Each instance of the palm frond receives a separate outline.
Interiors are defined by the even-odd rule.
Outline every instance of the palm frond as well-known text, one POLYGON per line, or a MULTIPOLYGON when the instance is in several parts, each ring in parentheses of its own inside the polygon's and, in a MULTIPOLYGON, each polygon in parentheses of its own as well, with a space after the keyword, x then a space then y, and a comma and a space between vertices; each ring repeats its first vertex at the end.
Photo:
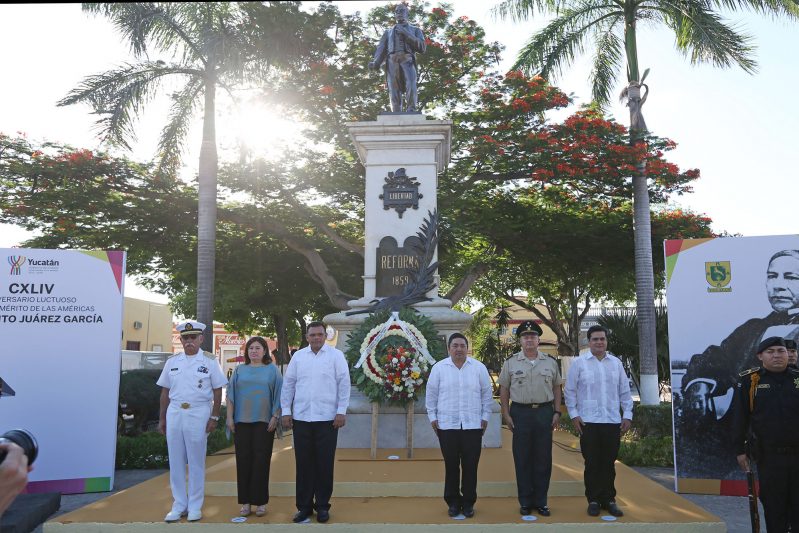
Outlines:
POLYGON ((102 117, 95 123, 102 137, 113 144, 129 149, 129 142, 136 139, 133 125, 144 107, 152 98, 160 86, 163 77, 178 74, 193 76, 201 75, 201 72, 175 65, 168 65, 161 61, 153 62, 148 61, 137 64, 130 64, 99 74, 87 77, 63 99, 56 103, 59 107, 79 103, 87 103, 92 106, 94 113, 102 117))
POLYGON ((751 44, 752 37, 738 32, 723 21, 722 17, 699 2, 688 3, 677 0, 660 1, 660 7, 655 8, 663 13, 665 23, 675 32, 677 49, 690 58, 692 64, 708 62, 718 67, 728 68, 736 64, 750 74, 756 72, 756 63, 752 56, 755 47, 751 44))
POLYGON ((534 12, 543 13, 549 11, 557 11, 561 2, 557 0, 505 0, 490 10, 494 16, 503 19, 510 19, 515 22, 523 21, 532 18, 534 12))
POLYGON ((586 39, 591 35, 594 28, 605 21, 623 14, 614 3, 597 4, 587 1, 583 1, 573 8, 566 9, 553 21, 533 36, 522 49, 513 67, 524 71, 529 74, 537 73, 548 79, 554 79, 560 76, 564 68, 571 64, 578 55, 584 52, 586 39))
POLYGON ((614 82, 621 67, 624 55, 624 43, 617 33, 617 26, 623 19, 620 15, 609 19, 600 27, 596 27, 596 52, 590 77, 592 88, 592 97, 594 101, 603 106, 609 102, 614 82))
POLYGON ((198 76, 190 79, 189 83, 178 93, 172 94, 173 102, 170 109, 168 122, 161 133, 158 145, 158 163, 156 172, 160 174, 174 175, 179 167, 182 153, 193 115, 198 103, 198 99, 204 88, 203 79, 198 76))
POLYGON ((136 57, 147 56, 148 46, 159 51, 172 54, 185 64, 202 63, 205 67, 209 55, 213 52, 219 57, 230 59, 239 54, 240 46, 234 46, 231 37, 237 33, 233 28, 238 19, 234 16, 235 10, 227 3, 211 3, 193 2, 181 3, 159 2, 134 2, 130 3, 91 3, 83 4, 83 9, 88 12, 102 15, 109 19, 131 45, 131 50, 136 57))
POLYGON ((713 5, 727 9, 731 11, 741 11, 745 10, 754 12, 763 15, 770 15, 776 18, 787 18, 794 19, 799 18, 799 3, 795 0, 710 0, 713 5))

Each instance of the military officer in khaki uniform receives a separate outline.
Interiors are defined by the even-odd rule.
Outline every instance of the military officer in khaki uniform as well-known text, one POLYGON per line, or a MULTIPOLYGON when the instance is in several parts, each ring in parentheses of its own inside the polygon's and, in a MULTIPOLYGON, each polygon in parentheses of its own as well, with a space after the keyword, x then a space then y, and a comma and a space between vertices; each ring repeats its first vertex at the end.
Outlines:
POLYGON ((552 467, 552 430, 558 423, 562 398, 561 387, 562 381, 557 361, 550 356, 538 350, 542 328, 533 321, 527 321, 518 326, 517 333, 523 350, 504 362, 499 378, 502 419, 513 433, 512 445, 521 515, 529 515, 534 508, 541 516, 550 516, 551 512, 547 505, 547 497, 552 467))

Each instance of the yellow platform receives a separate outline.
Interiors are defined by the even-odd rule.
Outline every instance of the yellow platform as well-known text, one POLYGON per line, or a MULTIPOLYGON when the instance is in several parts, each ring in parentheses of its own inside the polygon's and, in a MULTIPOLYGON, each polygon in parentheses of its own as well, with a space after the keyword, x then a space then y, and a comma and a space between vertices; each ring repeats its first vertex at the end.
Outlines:
MULTIPOLYGON (((553 531, 585 531, 586 527, 607 527, 610 523, 587 515, 582 481, 583 461, 576 449, 576 439, 557 431, 553 454, 554 466, 549 500, 552 516, 531 523, 523 521, 518 513, 509 431, 503 429, 503 448, 483 448, 479 468, 478 498, 474 518, 458 521, 448 517, 443 499, 443 462, 437 449, 416 450, 414 459, 405 459, 405 450, 378 450, 378 460, 370 460, 368 449, 338 449, 336 457, 335 474, 336 480, 329 524, 296 525, 290 521, 294 513, 294 460, 290 438, 276 442, 270 478, 270 502, 265 517, 250 516, 245 523, 231 523, 239 508, 235 496, 235 458, 224 452, 208 459, 204 516, 201 522, 166 524, 162 521, 172 504, 168 475, 162 475, 50 521, 44 525, 44 532, 133 532, 218 531, 229 528, 262 531, 265 523, 272 532, 296 531, 298 527, 323 527, 332 531, 365 532, 418 532, 456 528, 460 531, 481 532, 510 531, 533 526, 553 531), (402 459, 388 460, 388 455, 397 455, 402 459)), ((610 526, 628 531, 669 532, 726 531, 723 521, 683 498, 617 462, 617 501, 626 514, 610 526)))

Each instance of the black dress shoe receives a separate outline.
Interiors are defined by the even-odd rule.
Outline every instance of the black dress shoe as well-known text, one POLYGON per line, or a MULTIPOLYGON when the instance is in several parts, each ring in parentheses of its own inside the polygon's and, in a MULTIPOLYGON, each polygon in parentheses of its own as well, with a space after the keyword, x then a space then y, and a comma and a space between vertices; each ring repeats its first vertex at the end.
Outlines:
POLYGON ((473 506, 464 506, 462 512, 463 514, 466 518, 470 518, 474 516, 474 510, 473 506))
POLYGON ((521 506, 520 509, 520 514, 523 516, 527 516, 531 514, 531 507, 525 506, 521 506))
POLYGON ((304 511, 298 511, 294 516, 292 520, 295 523, 299 523, 304 521, 310 517, 312 513, 304 511))
POLYGON ((612 516, 616 517, 620 517, 624 516, 624 512, 618 507, 615 501, 613 501, 608 503, 605 507, 612 516))
POLYGON ((330 517, 328 510, 318 510, 317 513, 317 522, 322 523, 327 523, 330 517))
POLYGON ((457 505, 450 505, 448 509, 448 516, 453 517, 457 516, 460 512, 460 507, 457 505))
POLYGON ((551 512, 548 506, 540 506, 542 507, 537 507, 537 511, 539 515, 547 517, 551 515, 551 512))
POLYGON ((590 502, 588 506, 587 512, 589 516, 593 516, 594 517, 599 516, 600 512, 600 505, 596 502, 590 502))

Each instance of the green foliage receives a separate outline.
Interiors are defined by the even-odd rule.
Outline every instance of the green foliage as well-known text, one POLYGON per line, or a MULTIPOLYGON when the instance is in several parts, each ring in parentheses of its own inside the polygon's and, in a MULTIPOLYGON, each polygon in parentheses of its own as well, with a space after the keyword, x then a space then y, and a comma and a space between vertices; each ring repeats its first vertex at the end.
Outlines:
MULTIPOLYGON (((640 357, 637 312, 633 309, 615 313, 605 313, 599 317, 598 323, 609 330, 608 346, 610 351, 622 360, 636 386, 640 384, 640 357)), ((668 332, 668 314, 665 306, 657 306, 655 315, 656 327, 656 342, 658 375, 661 381, 661 391, 669 386, 670 378, 668 332)))
MULTIPOLYGON (((643 154, 631 149, 625 128, 593 112, 580 112, 561 124, 546 121, 546 112, 569 105, 568 96, 542 79, 495 72, 502 45, 486 42, 484 30, 468 18, 453 18, 447 6, 432 8, 414 1, 410 17, 429 37, 427 53, 420 56, 420 99, 427 115, 454 120, 452 164, 439 178, 439 207, 442 220, 439 254, 442 287, 457 287, 462 280, 486 278, 473 287, 472 297, 486 300, 522 290, 551 307, 546 319, 567 351, 574 329, 558 331, 559 323, 576 321, 575 308, 605 297, 630 296, 632 261, 626 248, 633 235, 626 168, 643 155, 650 161, 653 200, 662 201, 686 191, 698 172, 680 170, 662 157, 674 144, 652 136, 643 154)), ((342 16, 335 5, 323 4, 311 15, 277 4, 247 3, 223 9, 243 9, 240 29, 250 54, 274 31, 296 29, 301 42, 290 41, 307 61, 296 61, 288 71, 271 70, 258 81, 265 101, 285 115, 308 124, 305 140, 273 162, 248 155, 219 165, 219 186, 243 202, 223 202, 218 211, 215 316, 241 331, 271 332, 288 317, 319 315, 345 304, 361 287, 363 227, 363 171, 344 124, 352 120, 371 120, 388 105, 383 76, 366 69, 381 32, 392 23, 390 6, 378 8, 364 20, 360 15, 342 16), (269 14, 271 7, 282 12, 277 27, 269 14)), ((197 187, 172 180, 147 167, 97 154, 88 158, 69 148, 0 137, 0 184, 7 193, 0 197, 0 221, 42 230, 43 236, 27 244, 34 246, 127 249, 129 272, 144 275, 147 286, 171 295, 177 312, 192 313, 196 300, 196 261, 197 187), (174 235, 185 235, 176 247, 174 235)), ((667 231, 692 231, 676 216, 667 231)))
MULTIPOLYGON (((371 402, 404 405, 410 401, 415 401, 417 398, 405 399, 388 399, 385 387, 369 379, 363 371, 363 367, 353 368, 360 358, 361 346, 369 332, 374 328, 386 322, 390 316, 390 311, 386 310, 371 315, 357 328, 350 334, 345 352, 350 368, 350 375, 353 383, 371 402)), ((438 336, 436 328, 430 319, 411 308, 403 308, 398 315, 400 319, 413 325, 419 330, 426 339, 428 352, 437 361, 446 356, 445 344, 438 336)), ((395 336, 390 336, 380 342, 379 346, 382 354, 390 346, 395 348, 400 346, 409 347, 406 341, 395 336)), ((426 382, 430 369, 422 375, 422 379, 426 382)), ((386 362, 378 357, 378 363, 383 364, 386 362)), ((417 395, 421 395, 424 389, 424 384, 417 395)))
POLYGON ((718 3, 708 4, 693 0, 678 4, 660 0, 641 2, 630 0, 609 3, 573 0, 556 0, 549 2, 533 2, 529 0, 504 0, 494 9, 503 19, 524 20, 534 18, 535 13, 556 15, 543 28, 534 34, 520 52, 514 67, 555 79, 583 53, 593 49, 593 66, 590 76, 594 100, 604 105, 610 101, 614 80, 626 62, 627 80, 643 82, 639 67, 635 28, 642 22, 661 25, 674 32, 676 49, 695 63, 710 63, 718 67, 738 66, 751 74, 756 70, 752 37, 740 31, 722 19, 716 10, 721 7, 735 11, 747 9, 795 19, 799 16, 799 8, 791 0, 780 0, 764 3, 757 0, 732 3, 718 3))
POLYGON ((642 438, 663 438, 673 435, 672 416, 672 404, 669 402, 662 402, 658 405, 642 405, 636 402, 633 412, 633 424, 632 431, 638 436, 642 438))
POLYGON ((510 316, 507 310, 507 306, 499 301, 499 310, 492 306, 486 305, 479 310, 475 314, 466 334, 471 340, 473 356, 485 364, 492 379, 494 395, 498 394, 499 384, 495 379, 498 375, 505 360, 520 349, 518 342, 510 343, 504 342, 501 338, 501 332, 503 328, 507 327, 510 316), (496 323, 496 327, 491 323, 492 315, 496 323))
MULTIPOLYGON (((662 402, 658 405, 652 406, 645 406, 635 402, 633 410, 633 419, 631 428, 624 438, 628 440, 634 441, 645 438, 663 439, 672 435, 672 407, 670 402, 662 402)), ((558 429, 568 432, 576 436, 577 434, 568 413, 564 412, 560 418, 558 429)))
POLYGON ((134 415, 131 430, 134 434, 147 429, 148 422, 158 421, 161 389, 156 383, 161 371, 156 369, 140 369, 121 372, 120 378, 119 401, 121 412, 134 415))
MULTIPOLYGON (((116 450, 116 469, 160 469, 169 467, 166 437, 158 432, 152 431, 133 436, 118 436, 116 450)), ((208 436, 207 455, 211 455, 232 445, 232 441, 228 441, 225 432, 224 425, 221 421, 225 421, 225 406, 222 406, 220 414, 220 422, 215 430, 208 436)))
MULTIPOLYGON (((621 438, 618 460, 628 466, 667 467, 673 466, 673 441, 670 418, 671 404, 663 403, 659 406, 641 406, 636 404, 633 417, 633 425, 630 431, 621 438)), ((565 414, 560 417, 558 430, 567 432, 577 436, 572 420, 565 414)))
POLYGON ((620 445, 618 460, 626 465, 631 466, 664 467, 672 467, 674 454, 672 435, 664 437, 646 437, 636 440, 628 440, 623 438, 620 445))
POLYGON ((118 436, 117 440, 115 469, 151 469, 168 468, 168 452, 165 436, 157 432, 146 432, 136 436, 118 436))

